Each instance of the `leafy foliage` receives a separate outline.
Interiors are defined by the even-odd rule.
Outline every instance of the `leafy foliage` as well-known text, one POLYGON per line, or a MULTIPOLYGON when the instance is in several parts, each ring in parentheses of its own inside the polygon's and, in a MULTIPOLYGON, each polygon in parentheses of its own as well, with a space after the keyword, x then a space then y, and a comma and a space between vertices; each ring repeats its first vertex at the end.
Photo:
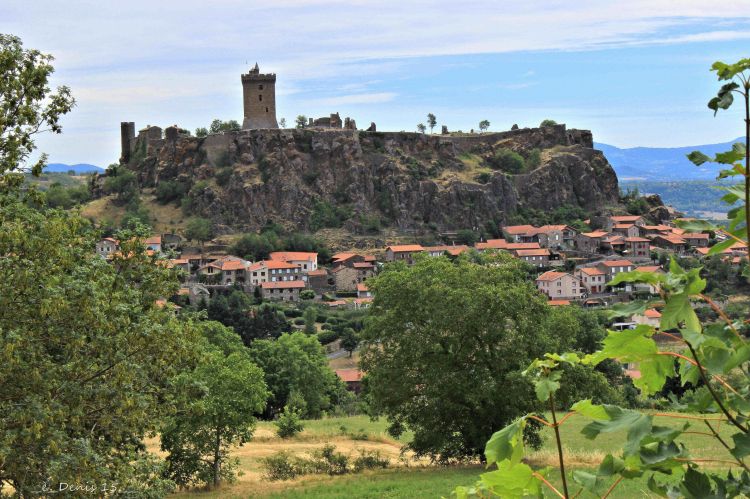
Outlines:
POLYGON ((526 165, 524 158, 519 154, 507 148, 498 148, 495 152, 488 160, 489 165, 494 169, 513 174, 523 173, 526 165))
POLYGON ((203 243, 213 238, 214 234, 213 224, 210 220, 203 218, 193 218, 188 223, 185 232, 185 236, 190 240, 194 240, 203 243))

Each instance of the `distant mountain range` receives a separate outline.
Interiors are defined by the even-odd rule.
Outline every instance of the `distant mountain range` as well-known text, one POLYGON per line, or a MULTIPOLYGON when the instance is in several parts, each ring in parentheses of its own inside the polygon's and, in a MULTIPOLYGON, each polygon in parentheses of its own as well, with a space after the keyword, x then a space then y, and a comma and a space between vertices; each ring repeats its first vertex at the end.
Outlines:
POLYGON ((720 167, 714 164, 709 164, 698 167, 691 163, 685 156, 693 151, 698 150, 712 157, 715 153, 730 150, 733 142, 744 141, 743 137, 725 143, 669 148, 653 148, 645 147, 623 148, 597 142, 593 146, 603 152, 616 172, 620 181, 637 180, 663 181, 684 180, 712 180, 716 178, 720 167))
POLYGON ((60 163, 50 163, 44 170, 45 172, 58 173, 66 173, 71 170, 75 171, 76 174, 97 173, 103 173, 105 169, 96 165, 88 164, 77 164, 71 165, 60 163))

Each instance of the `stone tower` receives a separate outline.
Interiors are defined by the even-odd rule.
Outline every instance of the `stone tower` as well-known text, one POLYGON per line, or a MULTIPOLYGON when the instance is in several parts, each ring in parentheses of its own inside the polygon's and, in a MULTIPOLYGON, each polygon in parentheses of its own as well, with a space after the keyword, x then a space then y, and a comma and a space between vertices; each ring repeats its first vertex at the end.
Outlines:
POLYGON ((257 62, 254 67, 246 74, 241 75, 241 79, 243 87, 243 96, 244 112, 243 129, 278 128, 275 105, 275 88, 276 74, 261 74, 257 62))

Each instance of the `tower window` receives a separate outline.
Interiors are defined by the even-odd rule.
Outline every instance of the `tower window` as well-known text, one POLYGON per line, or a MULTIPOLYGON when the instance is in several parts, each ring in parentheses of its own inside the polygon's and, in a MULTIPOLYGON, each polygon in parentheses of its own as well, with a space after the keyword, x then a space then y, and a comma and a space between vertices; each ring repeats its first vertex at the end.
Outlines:
POLYGON ((270 112, 269 111, 268 107, 266 107, 266 113, 270 112))
POLYGON ((262 101, 262 97, 264 96, 260 95, 259 96, 259 101, 262 101))
POLYGON ((261 90, 263 90, 263 86, 261 83, 259 86, 258 84, 258 89, 261 90))

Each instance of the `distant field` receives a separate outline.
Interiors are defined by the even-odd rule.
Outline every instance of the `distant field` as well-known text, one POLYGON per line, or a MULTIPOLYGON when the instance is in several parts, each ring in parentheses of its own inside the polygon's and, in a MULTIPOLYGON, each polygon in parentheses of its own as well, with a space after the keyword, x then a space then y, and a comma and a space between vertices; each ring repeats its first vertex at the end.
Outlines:
MULTIPOLYGON (((235 484, 227 485, 216 491, 206 492, 183 492, 173 495, 174 498, 241 498, 250 497, 289 498, 413 498, 447 497, 457 485, 472 485, 485 470, 479 465, 442 467, 433 465, 427 460, 401 459, 400 447, 412 437, 408 434, 398 441, 387 436, 385 420, 371 421, 366 415, 305 421, 305 430, 300 436, 285 441, 275 436, 273 423, 260 423, 253 440, 235 452, 244 473, 235 484), (301 455, 321 447, 326 443, 332 443, 341 451, 355 455, 358 449, 378 450, 390 458, 393 468, 335 477, 323 476, 305 476, 290 481, 270 482, 263 478, 259 459, 281 450, 287 450, 301 455), (355 440, 350 435, 365 432, 368 440, 355 440)), ((607 453, 619 454, 625 438, 624 433, 603 434, 596 440, 587 440, 579 433, 588 420, 574 415, 562 426, 561 433, 566 452, 566 462, 571 469, 593 470, 607 453)), ((701 435, 689 434, 681 440, 688 445, 693 457, 727 459, 726 451, 711 438, 701 435)), ((544 431, 544 448, 529 455, 531 465, 539 467, 557 467, 557 458, 552 431, 544 431)), ((622 482, 609 497, 626 499, 655 496, 648 491, 645 479, 622 482)), ((685 419, 657 417, 654 424, 675 427, 684 425, 685 419)), ((730 440, 733 433, 725 424, 721 429, 722 436, 730 440)), ((557 486, 560 482, 559 476, 554 470, 549 477, 557 486)), ((696 431, 702 431, 703 427, 694 426, 696 431)))

